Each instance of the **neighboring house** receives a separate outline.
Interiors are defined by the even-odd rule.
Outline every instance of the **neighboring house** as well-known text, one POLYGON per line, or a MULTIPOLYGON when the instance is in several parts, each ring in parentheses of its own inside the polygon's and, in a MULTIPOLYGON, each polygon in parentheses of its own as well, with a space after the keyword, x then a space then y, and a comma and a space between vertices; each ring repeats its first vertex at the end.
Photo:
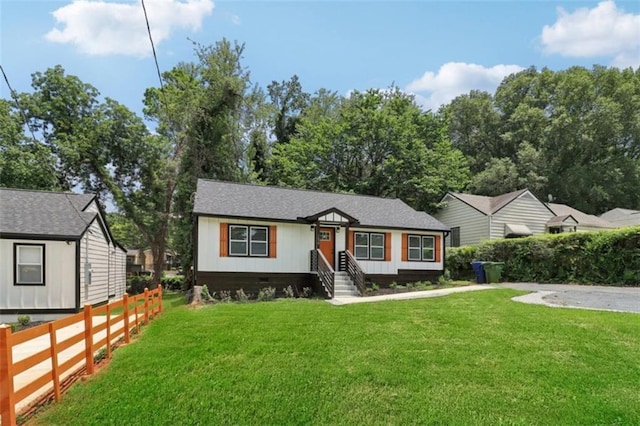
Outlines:
POLYGON ((307 286, 325 290, 331 298, 341 288, 333 284, 355 284, 362 291, 365 280, 381 285, 422 280, 434 280, 443 273, 444 261, 444 236, 449 228, 426 213, 416 211, 400 200, 367 196, 231 183, 199 179, 193 211, 195 217, 194 266, 196 285, 207 284, 211 291, 242 289, 250 291, 269 286, 281 289, 289 285, 300 288, 307 286))
MULTIPOLYGON (((153 255, 151 249, 128 248, 127 251, 127 276, 137 275, 144 271, 153 271, 154 267, 153 261, 154 261, 153 255)), ((176 257, 171 249, 166 249, 164 256, 164 261, 163 270, 170 270, 178 266, 176 257)))
POLYGON ((78 312, 85 304, 98 304, 107 302, 109 298, 122 296, 125 291, 125 274, 126 252, 112 237, 105 221, 105 216, 94 195, 9 189, 0 189, 0 321, 15 321, 17 315, 28 314, 34 320, 49 320, 65 314, 78 312))
POLYGON ((600 215, 600 218, 607 221, 616 227, 635 226, 640 226, 640 211, 620 208, 616 208, 611 210, 600 215))
MULTIPOLYGON (((567 205, 552 203, 547 204, 556 215, 556 218, 560 218, 569 217, 573 219, 572 224, 568 224, 570 229, 563 229, 558 232, 562 232, 567 230, 580 231, 597 231, 616 228, 616 226, 606 220, 594 215, 589 215, 567 205)), ((550 232, 554 232, 554 228, 548 226, 550 232)))
POLYGON ((132 276, 140 274, 144 269, 144 251, 140 249, 136 248, 129 248, 126 252, 126 270, 127 276, 132 276))
POLYGON ((448 192, 441 201, 444 207, 434 216, 451 228, 450 236, 445 240, 448 246, 460 246, 477 244, 485 240, 520 237, 543 234, 547 232, 553 233, 573 231, 584 231, 608 229, 613 228, 611 224, 595 216, 586 214, 578 210, 562 204, 548 204, 541 201, 527 189, 524 189, 493 197, 448 192))

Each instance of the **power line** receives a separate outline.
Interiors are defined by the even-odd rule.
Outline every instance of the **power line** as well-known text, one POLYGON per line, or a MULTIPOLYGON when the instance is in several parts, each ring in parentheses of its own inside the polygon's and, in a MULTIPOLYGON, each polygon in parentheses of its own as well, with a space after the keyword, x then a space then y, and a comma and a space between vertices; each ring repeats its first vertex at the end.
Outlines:
MULTIPOLYGON (((149 38, 151 45, 155 63, 157 73, 162 91, 164 92, 164 88, 160 70, 154 43, 151 35, 150 26, 144 0, 141 0, 141 4, 143 9, 145 19, 149 38)), ((166 108, 166 102, 165 105, 166 108)))
POLYGON ((10 91, 11 97, 15 103, 18 110, 25 124, 29 130, 33 139, 37 142, 34 132, 25 114, 23 109, 20 104, 17 93, 12 87, 5 72, 4 68, 0 64, 0 70, 8 87, 10 91))

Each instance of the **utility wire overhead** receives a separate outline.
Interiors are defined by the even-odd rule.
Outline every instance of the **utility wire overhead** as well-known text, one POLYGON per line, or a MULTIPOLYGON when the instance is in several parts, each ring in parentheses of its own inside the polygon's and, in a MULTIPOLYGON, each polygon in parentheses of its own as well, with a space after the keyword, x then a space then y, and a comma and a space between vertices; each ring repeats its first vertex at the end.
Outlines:
POLYGON ((24 123, 29 130, 33 139, 37 142, 34 132, 31 126, 23 109, 20 104, 17 94, 12 87, 9 81, 6 73, 2 65, 0 65, 0 71, 1 71, 8 88, 9 88, 11 96, 16 106, 19 111, 24 123))

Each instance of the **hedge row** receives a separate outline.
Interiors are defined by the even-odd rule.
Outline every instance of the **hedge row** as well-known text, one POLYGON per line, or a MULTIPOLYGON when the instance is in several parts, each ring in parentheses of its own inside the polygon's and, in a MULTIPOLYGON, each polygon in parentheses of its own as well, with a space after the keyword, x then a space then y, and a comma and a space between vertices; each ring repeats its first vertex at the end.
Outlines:
POLYGON ((640 286, 640 226, 609 231, 567 233, 515 239, 488 241, 479 245, 448 249, 446 262, 453 279, 467 279, 474 276, 470 264, 474 260, 496 261, 505 263, 502 275, 503 281, 520 282, 569 283, 640 286))

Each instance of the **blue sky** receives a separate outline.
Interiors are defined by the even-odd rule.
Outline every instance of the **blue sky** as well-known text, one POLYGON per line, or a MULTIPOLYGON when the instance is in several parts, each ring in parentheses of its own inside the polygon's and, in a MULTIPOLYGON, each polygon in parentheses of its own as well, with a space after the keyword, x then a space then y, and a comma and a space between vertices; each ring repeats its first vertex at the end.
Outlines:
MULTIPOLYGON (((434 108, 471 89, 493 91, 504 76, 532 65, 557 70, 576 65, 640 66, 640 1, 393 1, 222 1, 200 0, 145 0, 162 72, 179 63, 195 59, 190 38, 203 44, 211 44, 224 37, 246 43, 244 65, 249 68, 253 81, 265 88, 273 80, 282 81, 297 73, 305 90, 311 92, 323 87, 345 94, 354 89, 383 88, 393 83, 414 94, 425 108, 434 108)), ((139 1, 2 0, 0 7, 0 60, 15 90, 30 91, 31 73, 61 64, 68 72, 95 86, 102 93, 141 113, 144 88, 159 85, 139 1)), ((2 81, 0 95, 5 98, 10 94, 2 81)))

